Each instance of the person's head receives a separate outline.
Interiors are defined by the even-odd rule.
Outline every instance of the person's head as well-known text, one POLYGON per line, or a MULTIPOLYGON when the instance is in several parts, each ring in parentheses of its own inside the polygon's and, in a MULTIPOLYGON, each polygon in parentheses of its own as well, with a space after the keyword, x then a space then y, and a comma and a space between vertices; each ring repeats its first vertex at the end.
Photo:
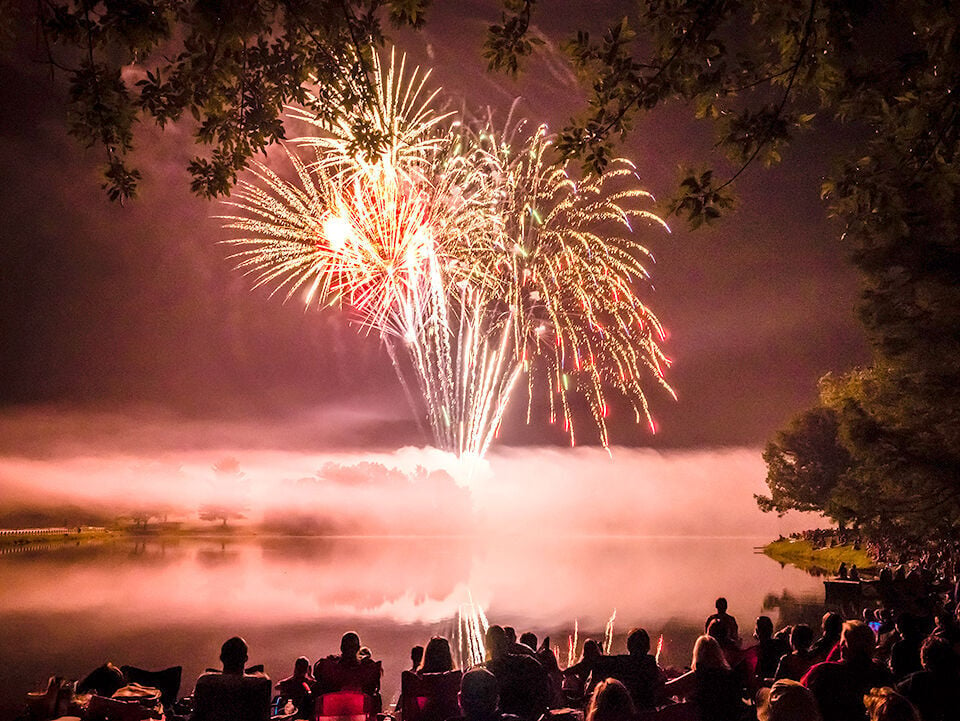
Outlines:
POLYGON ((510 643, 506 635, 504 628, 495 624, 488 627, 485 636, 485 640, 486 654, 488 659, 493 659, 498 658, 507 653, 508 647, 510 643))
POLYGON ((303 655, 295 660, 294 669, 294 675, 299 676, 304 676, 310 671, 310 662, 308 658, 303 655))
POLYGON ((772 638, 774 629, 772 621, 769 617, 761 615, 762 616, 757 617, 755 624, 755 637, 760 640, 766 640, 772 638))
POLYGON ((424 646, 416 645, 411 648, 410 656, 413 669, 419 668, 421 662, 423 658, 424 652, 424 646))
POLYGON ((949 671, 957 666, 957 658, 949 641, 939 636, 928 636, 921 645, 920 654, 922 667, 926 670, 937 674, 949 671))
POLYGON ((225 641, 221 648, 220 657, 224 672, 233 673, 243 673, 246 662, 248 658, 248 646, 244 639, 238 636, 235 636, 225 641))
POLYGON ((869 660, 872 656, 876 644, 876 640, 873 630, 867 625, 860 621, 848 621, 843 624, 840 639, 840 645, 841 659, 845 661, 858 661, 869 660))
POLYGON ((535 633, 529 632, 525 632, 520 636, 519 641, 520 643, 525 645, 532 650, 537 650, 537 637, 535 633))
POLYGON ((894 625, 897 631, 900 633, 901 637, 907 637, 912 635, 915 626, 913 616, 907 612, 903 612, 898 614, 895 620, 894 625))
POLYGON ((821 716, 815 699, 811 691, 796 681, 787 679, 777 680, 770 688, 762 688, 758 691, 756 701, 758 721, 821 721, 821 716))
POLYGON ((453 662, 451 650, 449 642, 445 637, 435 636, 430 639, 423 654, 423 658, 419 670, 424 673, 438 673, 453 670, 453 662))
POLYGON ((921 721, 917 710, 909 700, 889 687, 872 689, 863 699, 870 721, 921 721))
POLYGON ((650 649, 650 640, 648 632, 642 628, 634 628, 627 637, 627 650, 629 655, 637 657, 641 657, 647 655, 650 649))
POLYGON ((462 677, 458 698, 462 713, 467 719, 488 717, 496 712, 499 701, 499 691, 496 677, 485 669, 477 668, 466 672, 462 677))
POLYGON ((800 652, 804 652, 809 649, 813 641, 813 630, 806 624, 797 624, 792 627, 790 634, 790 645, 793 650, 800 652))
POLYGON ((697 638, 693 650, 691 667, 693 670, 709 668, 722 668, 729 669, 729 665, 726 660, 721 647, 717 640, 713 637, 708 635, 702 635, 697 638))
POLYGON ((511 626, 504 626, 503 629, 505 634, 508 641, 511 645, 517 642, 517 636, 515 628, 511 626))
POLYGON ((356 659, 361 647, 360 639, 357 633, 351 631, 346 633, 342 636, 340 645, 341 655, 345 658, 352 659, 356 659))
POLYGON ((726 597, 718 597, 715 602, 715 607, 718 613, 722 614, 726 613, 728 607, 728 603, 726 597))
POLYGON ((609 678, 599 683, 592 694, 586 715, 585 721, 630 721, 636 716, 636 710, 629 693, 623 683, 615 679, 609 678))
POLYGON ((821 625, 822 634, 829 638, 839 638, 843 624, 843 618, 839 613, 833 612, 826 612, 822 618, 821 625))
POLYGON ((602 656, 602 649, 599 643, 595 640, 591 639, 587 639, 583 646, 581 660, 584 661, 593 661, 602 656))
POLYGON ((937 610, 934 615, 935 621, 935 627, 938 629, 949 629, 953 627, 954 623, 953 609, 950 606, 946 606, 937 610))

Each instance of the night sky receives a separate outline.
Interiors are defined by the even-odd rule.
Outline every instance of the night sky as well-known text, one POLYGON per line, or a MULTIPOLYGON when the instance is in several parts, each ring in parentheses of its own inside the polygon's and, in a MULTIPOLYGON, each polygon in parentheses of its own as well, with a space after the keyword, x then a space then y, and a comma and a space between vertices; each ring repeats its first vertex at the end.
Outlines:
MULTIPOLYGON (((342 313, 304 308, 250 289, 251 282, 233 270, 216 215, 226 208, 191 196, 186 163, 195 152, 189 126, 141 130, 136 160, 144 175, 139 199, 121 208, 101 192, 97 164, 105 160, 102 148, 85 149, 65 134, 64 78, 51 78, 29 31, 22 48, 0 61, 0 413, 9 418, 110 411, 219 422, 274 424, 292 416, 350 419, 349 426, 321 420, 309 442, 385 446, 429 441, 418 432, 378 339, 359 335, 342 313)), ((789 147, 779 169, 752 168, 738 185, 739 208, 715 227, 688 233, 679 219, 671 219, 672 235, 645 228, 639 238, 655 255, 654 287, 643 295, 669 331, 665 348, 675 363, 668 376, 680 399, 676 402, 651 384, 650 399, 659 432, 655 438, 627 412, 612 420, 614 443, 672 448, 762 445, 794 414, 816 399, 816 380, 827 371, 843 371, 869 358, 855 313, 858 285, 835 226, 828 221, 817 192, 835 146, 821 131, 789 147)), ((582 96, 551 41, 518 81, 486 73, 480 47, 484 26, 497 18, 483 2, 434 3, 424 32, 396 34, 399 47, 434 69, 433 79, 458 103, 492 107, 502 120, 514 97, 522 97, 518 110, 533 123, 546 122, 556 131, 578 109, 582 96)), ((672 193, 680 164, 720 163, 721 173, 732 170, 713 155, 710 128, 690 120, 689 110, 673 106, 639 122, 622 153, 636 162, 644 186, 658 196, 672 193)), ((538 420, 524 426, 525 398, 517 395, 502 432, 501 445, 565 443, 565 435, 538 420)), ((537 21, 549 38, 560 38, 585 19, 542 9, 537 21)))

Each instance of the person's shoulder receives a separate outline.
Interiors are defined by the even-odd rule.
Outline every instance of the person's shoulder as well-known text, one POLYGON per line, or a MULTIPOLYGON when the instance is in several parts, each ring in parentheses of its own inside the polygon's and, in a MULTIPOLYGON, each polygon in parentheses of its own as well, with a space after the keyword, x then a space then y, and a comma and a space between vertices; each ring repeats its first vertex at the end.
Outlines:
POLYGON ((520 668, 530 671, 538 672, 543 670, 543 665, 540 660, 532 656, 524 654, 507 654, 513 664, 520 668))
POLYGON ((205 686, 218 685, 224 683, 224 674, 219 671, 207 670, 198 677, 196 683, 197 687, 205 686))
POLYGON ((926 670, 920 670, 909 674, 896 684, 896 690, 903 692, 909 692, 916 687, 928 684, 933 681, 933 674, 926 670))
POLYGON ((658 666, 655 656, 651 654, 647 653, 640 657, 639 658, 640 665, 645 668, 654 667, 658 666))
POLYGON ((314 673, 322 672, 324 669, 328 669, 339 664, 340 656, 334 655, 328 655, 328 656, 319 658, 314 665, 314 673))
POLYGON ((821 661, 810 666, 810 667, 801 680, 802 685, 808 685, 811 680, 815 680, 821 676, 825 672, 824 667, 837 665, 835 663, 826 661, 821 661))

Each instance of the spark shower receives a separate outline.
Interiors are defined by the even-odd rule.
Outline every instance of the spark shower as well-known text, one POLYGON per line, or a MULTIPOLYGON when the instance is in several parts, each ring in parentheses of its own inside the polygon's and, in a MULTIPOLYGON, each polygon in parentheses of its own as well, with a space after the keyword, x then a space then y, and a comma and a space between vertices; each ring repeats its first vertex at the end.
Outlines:
POLYGON ((670 363, 662 350, 663 327, 639 296, 639 286, 648 285, 650 253, 633 238, 635 221, 669 229, 649 207, 652 196, 637 186, 633 164, 615 159, 602 176, 578 181, 569 176, 566 162, 550 163, 551 140, 544 126, 529 131, 525 123, 508 121, 505 130, 466 118, 464 113, 437 111, 439 90, 427 91, 429 72, 406 71, 404 59, 392 55, 388 65, 374 55, 369 76, 358 89, 368 100, 329 125, 303 108, 290 108, 290 116, 315 126, 316 134, 292 141, 303 154, 287 150, 297 181, 287 181, 261 163, 229 203, 240 212, 221 217, 239 236, 229 240, 239 269, 253 276, 256 284, 312 304, 347 306, 363 330, 378 333, 418 418, 426 418, 435 446, 458 455, 483 456, 497 435, 508 402, 519 385, 527 385, 527 423, 531 422, 538 393, 545 397, 549 423, 560 423, 575 445, 574 397, 586 402, 600 443, 608 447, 611 393, 627 401, 637 424, 644 420, 654 429, 645 387, 651 381, 674 395, 663 374, 670 363), (378 154, 363 151, 371 136, 380 144, 378 154))

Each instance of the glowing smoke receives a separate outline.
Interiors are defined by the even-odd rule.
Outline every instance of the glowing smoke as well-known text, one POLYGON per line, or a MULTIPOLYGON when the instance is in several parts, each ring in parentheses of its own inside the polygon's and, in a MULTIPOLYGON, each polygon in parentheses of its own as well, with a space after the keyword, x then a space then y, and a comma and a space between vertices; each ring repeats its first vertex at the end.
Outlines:
MULTIPOLYGON (((793 514, 781 519, 757 511, 752 494, 765 491, 765 467, 756 448, 659 452, 647 449, 615 448, 611 457, 602 448, 500 448, 481 461, 466 463, 436 449, 407 447, 394 450, 315 449, 310 429, 316 430, 316 417, 272 423, 233 424, 227 433, 221 423, 190 422, 185 428, 174 419, 37 413, 0 417, 0 435, 9 440, 0 447, 0 487, 5 511, 14 506, 78 504, 111 512, 149 506, 197 523, 197 508, 217 501, 242 508, 249 522, 289 517, 318 519, 316 524, 299 530, 359 534, 501 533, 539 535, 774 536, 818 524, 818 516, 793 514), (235 460, 241 477, 225 478, 213 468, 228 459, 235 460), (299 447, 290 440, 305 439, 299 447), (105 424, 110 433, 97 432, 105 424)), ((338 434, 364 436, 365 420, 338 415, 328 420, 338 434)))

